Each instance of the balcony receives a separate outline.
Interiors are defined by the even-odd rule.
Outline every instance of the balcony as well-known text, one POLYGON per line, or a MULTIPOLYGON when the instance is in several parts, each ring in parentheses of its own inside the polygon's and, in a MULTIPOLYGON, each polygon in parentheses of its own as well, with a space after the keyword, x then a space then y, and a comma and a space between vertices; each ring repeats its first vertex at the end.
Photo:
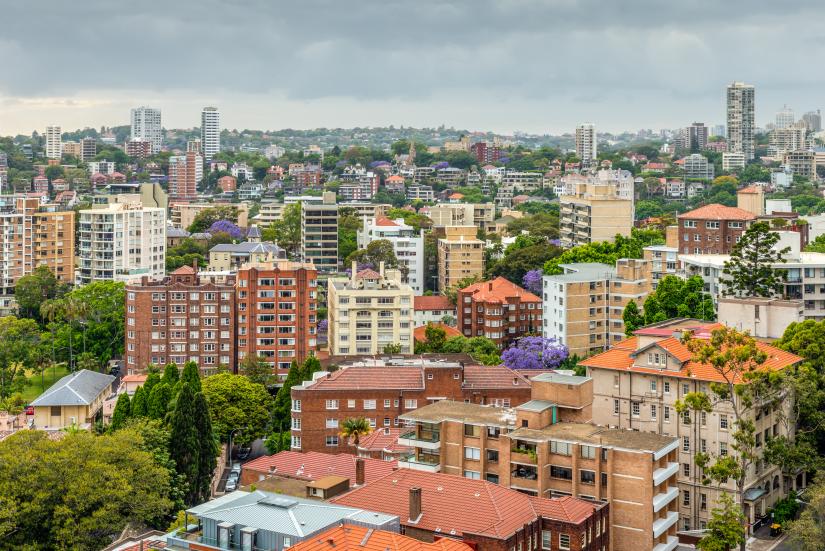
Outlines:
POLYGON ((679 472, 679 464, 675 462, 671 462, 665 467, 657 469, 653 472, 653 480, 654 486, 658 486, 679 472))
POLYGON ((424 456, 421 456, 417 458, 413 455, 399 458, 398 463, 399 468, 405 468, 432 473, 440 472, 440 460, 433 460, 424 456))
POLYGON ((665 517, 655 520, 652 526, 654 538, 658 537, 677 523, 679 516, 678 512, 673 511, 668 513, 665 517))
POLYGON ((537 464, 537 454, 535 446, 515 445, 511 448, 511 456, 510 458, 511 462, 530 464, 537 464))
POLYGON ((511 471, 512 478, 516 479, 529 480, 534 481, 538 479, 537 467, 533 466, 520 465, 516 465, 511 471))
POLYGON ((399 445, 412 448, 418 448, 426 450, 440 450, 440 433, 436 432, 426 432, 422 431, 419 435, 414 431, 410 431, 399 436, 398 441, 399 445))
POLYGON ((677 487, 668 487, 665 491, 655 495, 652 500, 653 506, 653 511, 657 512, 665 507, 679 496, 679 491, 677 487))
POLYGON ((661 543, 655 546, 652 551, 672 551, 676 549, 678 545, 678 537, 674 536, 668 536, 666 543, 661 543))

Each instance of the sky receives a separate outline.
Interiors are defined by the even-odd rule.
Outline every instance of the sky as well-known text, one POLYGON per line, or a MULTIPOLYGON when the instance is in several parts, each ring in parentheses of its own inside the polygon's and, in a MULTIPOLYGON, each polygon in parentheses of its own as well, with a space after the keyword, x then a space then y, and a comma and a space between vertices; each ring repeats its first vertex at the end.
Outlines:
POLYGON ((60 124, 64 130, 129 124, 129 108, 144 105, 161 108, 166 128, 189 128, 200 124, 200 109, 207 104, 220 107, 223 127, 237 130, 400 125, 420 127, 444 125, 461 129, 560 134, 572 131, 577 123, 594 122, 601 131, 677 128, 698 120, 710 125, 724 123, 724 87, 734 79, 756 85, 756 122, 764 126, 786 102, 797 114, 825 107, 825 73, 818 68, 825 56, 822 0, 693 0, 682 2, 655 0, 403 0, 243 0, 190 0, 125 2, 121 0, 27 0, 2 3, 3 25, 0 41, 0 136, 42 130, 49 124, 60 124))

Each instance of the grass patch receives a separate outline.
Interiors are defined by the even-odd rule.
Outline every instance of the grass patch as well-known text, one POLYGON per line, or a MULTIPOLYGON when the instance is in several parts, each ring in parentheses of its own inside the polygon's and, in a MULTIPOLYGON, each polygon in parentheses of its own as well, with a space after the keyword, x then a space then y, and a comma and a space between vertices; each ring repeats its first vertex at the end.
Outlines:
POLYGON ((43 384, 41 387, 41 375, 33 373, 28 375, 27 379, 30 383, 23 389, 22 394, 23 400, 28 404, 43 393, 47 389, 51 387, 57 380, 68 374, 68 366, 61 365, 54 368, 49 367, 44 371, 42 379, 43 384))

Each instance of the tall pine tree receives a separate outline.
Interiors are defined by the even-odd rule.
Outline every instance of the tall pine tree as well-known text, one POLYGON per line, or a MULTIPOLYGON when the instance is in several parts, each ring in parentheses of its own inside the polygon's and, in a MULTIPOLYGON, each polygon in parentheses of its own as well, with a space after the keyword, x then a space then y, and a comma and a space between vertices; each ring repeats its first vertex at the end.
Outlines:
POLYGON ((150 372, 148 375, 146 380, 143 385, 144 391, 146 395, 147 402, 153 388, 162 381, 159 374, 155 372, 150 372))
POLYGON ((135 418, 146 417, 148 413, 147 394, 144 390, 144 386, 140 386, 136 390, 131 402, 130 411, 130 415, 135 418))
POLYGON ((164 420, 167 412, 172 390, 166 383, 161 382, 152 389, 148 402, 148 416, 153 419, 164 420))
POLYGON ((175 462, 177 471, 187 482, 186 504, 191 505, 196 504, 199 491, 197 487, 198 481, 200 445, 198 432, 195 423, 195 397, 189 384, 183 384, 180 392, 176 399, 176 405, 170 416, 170 456, 175 462))
POLYGON ((114 409, 111 422, 109 427, 111 431, 116 431, 123 427, 130 416, 130 400, 128 394, 125 392, 119 396, 114 409))
POLYGON ((213 474, 217 465, 217 457, 219 450, 213 430, 208 405, 203 392, 196 392, 194 399, 193 414, 195 428, 198 436, 199 450, 197 476, 191 490, 193 503, 199 503, 208 499, 210 495, 210 490, 213 474))
POLYGON ((298 364, 294 359, 282 386, 276 395, 275 400, 275 405, 273 409, 273 420, 276 427, 288 420, 290 416, 291 402, 291 395, 290 390, 293 385, 300 384, 303 380, 303 366, 298 364))
POLYGON ((720 285, 725 296, 746 297, 773 297, 782 293, 783 285, 788 271, 775 268, 774 265, 786 262, 785 256, 790 250, 790 246, 780 250, 774 248, 779 240, 779 234, 771 230, 767 222, 756 222, 747 229, 733 249, 729 260, 724 263, 723 275, 720 279, 720 285))
POLYGON ((184 365, 183 371, 181 377, 181 381, 184 383, 188 383, 194 392, 197 393, 201 391, 201 383, 198 365, 193 361, 187 361, 184 365))
POLYGON ((180 378, 179 370, 176 364, 174 362, 166 364, 163 375, 161 381, 167 384, 171 390, 173 389, 180 378))

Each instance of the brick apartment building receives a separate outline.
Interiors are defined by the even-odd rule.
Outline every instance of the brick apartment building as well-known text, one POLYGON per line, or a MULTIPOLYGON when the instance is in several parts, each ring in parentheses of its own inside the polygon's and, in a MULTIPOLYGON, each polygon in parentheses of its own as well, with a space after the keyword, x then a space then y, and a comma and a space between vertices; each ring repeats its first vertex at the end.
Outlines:
POLYGON ((311 382, 292 387, 292 450, 334 452, 340 450, 356 454, 356 449, 340 437, 340 429, 345 419, 365 417, 375 429, 401 426, 400 416, 434 400, 443 399, 466 401, 479 404, 518 405, 530 399, 530 380, 503 366, 476 366, 470 357, 465 355, 423 355, 403 358, 382 357, 357 359, 329 358, 340 368, 311 382))
POLYGON ((403 469, 330 500, 335 504, 361 507, 398 516, 403 534, 427 542, 448 538, 462 541, 477 551, 513 551, 518 549, 529 551, 599 551, 612 549, 609 531, 610 505, 604 502, 590 501, 569 496, 554 498, 536 497, 481 480, 473 480, 454 475, 425 473, 408 469, 403 469))
POLYGON ((245 264, 237 273, 237 357, 239 362, 249 354, 261 356, 268 361, 281 377, 285 377, 293 360, 303 362, 316 347, 317 295, 317 272, 313 264, 280 260, 245 264))
POLYGON ((729 254, 749 225, 757 218, 753 213, 737 207, 729 207, 719 204, 710 204, 682 214, 678 215, 678 249, 681 254, 729 254))
POLYGON ((139 282, 126 285, 126 332, 125 347, 128 373, 144 371, 148 364, 161 365, 173 362, 181 366, 188 360, 196 361, 201 369, 208 373, 222 365, 232 371, 236 370, 235 330, 236 318, 236 289, 232 277, 225 283, 214 283, 201 279, 195 269, 184 265, 159 282, 143 277, 139 282))
POLYGON ((527 334, 540 334, 542 327, 542 302, 541 298, 514 284, 502 277, 498 277, 494 280, 476 283, 458 291, 457 298, 458 328, 466 337, 484 336, 494 341, 500 348, 518 338, 527 334))
POLYGON ((571 496, 597 503, 610 501, 610 520, 606 530, 613 549, 644 551, 672 550, 676 547, 677 499, 676 475, 679 469, 676 438, 593 425, 589 422, 592 413, 593 379, 547 372, 531 379, 533 400, 512 408, 493 407, 443 400, 402 415, 402 420, 415 426, 399 439, 399 444, 414 447, 414 454, 399 461, 399 467, 427 473, 441 472, 494 483, 531 496, 554 497, 571 496))

